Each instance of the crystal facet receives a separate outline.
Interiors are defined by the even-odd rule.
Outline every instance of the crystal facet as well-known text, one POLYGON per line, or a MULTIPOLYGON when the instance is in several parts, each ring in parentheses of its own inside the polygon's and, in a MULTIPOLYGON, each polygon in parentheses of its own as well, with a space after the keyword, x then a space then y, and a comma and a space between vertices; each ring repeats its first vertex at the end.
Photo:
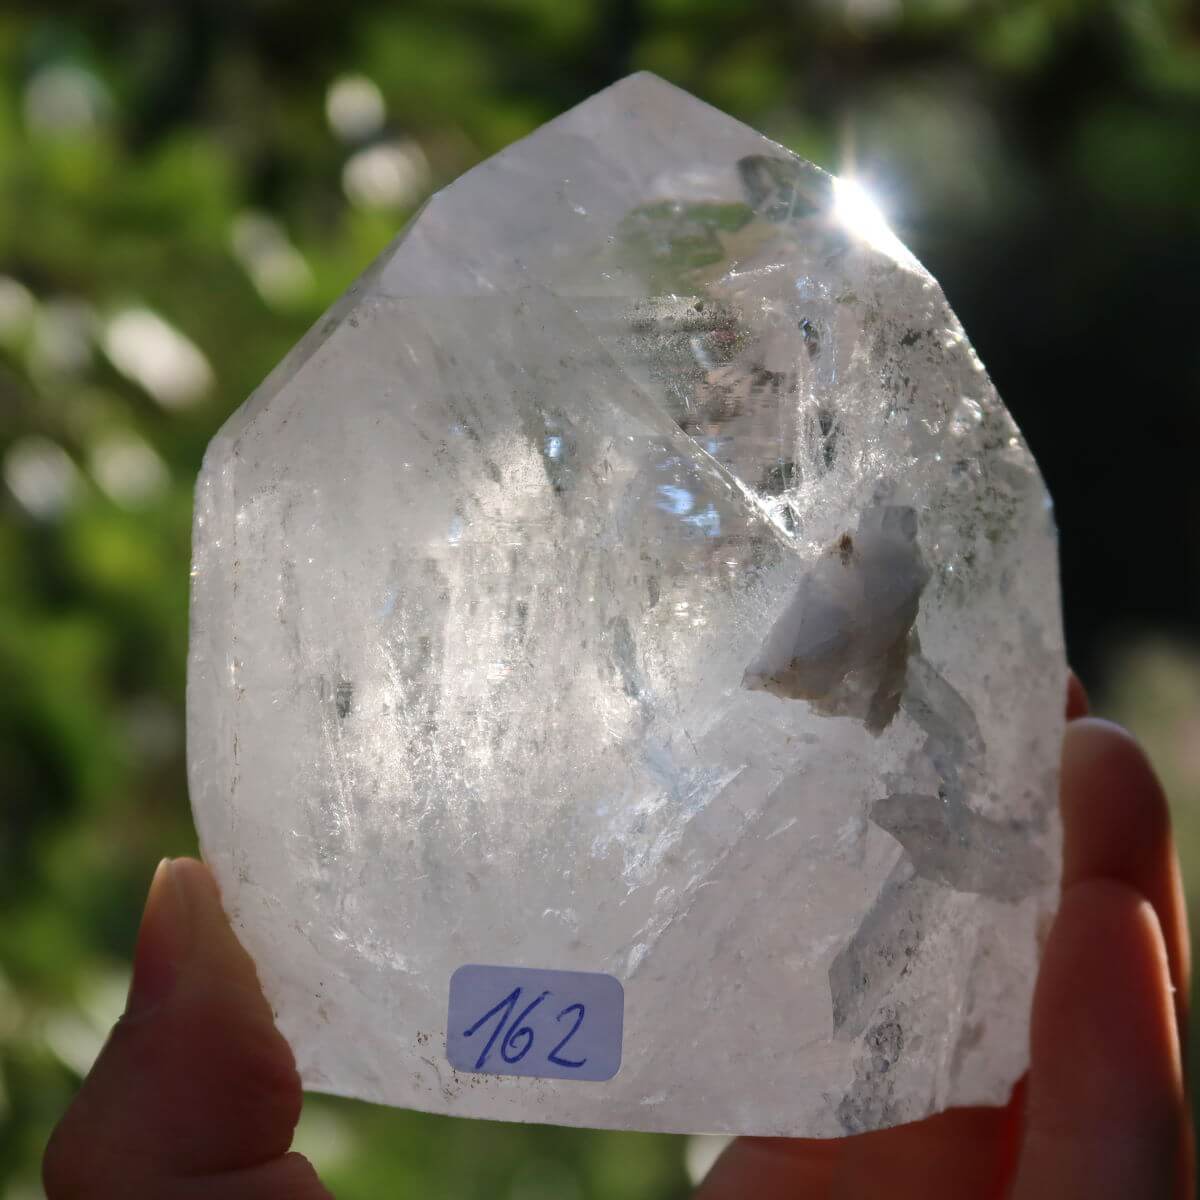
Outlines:
MULTIPOLYGON (((1055 780, 1065 679, 1052 514, 1038 469, 939 289, 857 191, 663 81, 643 73, 597 95, 442 190, 213 439, 197 490, 189 699, 190 784, 203 849, 309 1087, 444 1113, 632 1129, 830 1136, 909 1121, 950 1105, 1003 1102, 1025 1065, 1029 1005, 1041 934, 1055 903, 1059 841, 1055 780), (454 1070, 446 1057, 448 985, 467 964, 613 976, 624 989, 619 1071, 609 1080, 543 1078, 454 1070)), ((496 1043, 513 1063, 521 1038, 496 1043)))

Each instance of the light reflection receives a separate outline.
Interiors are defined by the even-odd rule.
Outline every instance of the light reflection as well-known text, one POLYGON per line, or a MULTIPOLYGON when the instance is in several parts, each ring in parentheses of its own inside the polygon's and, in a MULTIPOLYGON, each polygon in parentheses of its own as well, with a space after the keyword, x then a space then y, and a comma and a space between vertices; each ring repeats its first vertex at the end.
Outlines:
POLYGON ((378 132, 383 126, 386 114, 385 102, 381 91, 374 81, 362 74, 348 74, 337 77, 330 85, 326 94, 325 109, 328 122, 334 133, 344 141, 361 141, 378 132))
POLYGON ((691 1184, 696 1187, 703 1181, 727 1145, 732 1141, 731 1137, 724 1135, 694 1135, 686 1139, 685 1154, 685 1169, 691 1184))
POLYGON ((712 357, 705 336, 694 335, 689 338, 689 347, 697 363, 705 370, 712 370, 717 365, 712 357))
POLYGON ((33 295, 23 284, 9 276, 0 276, 0 341, 10 345, 21 341, 27 334, 32 324, 36 305, 33 295))
POLYGON ((833 182, 834 205, 833 209, 836 219, 854 236, 876 249, 894 258, 906 261, 911 260, 911 255, 892 231, 875 199, 859 181, 852 177, 834 177, 833 182))
POLYGON ((30 364, 33 369, 61 374, 68 374, 83 371, 92 363, 96 315, 89 305, 80 300, 69 298, 58 298, 46 302, 35 309, 32 338, 28 350, 30 364))
POLYGON ((100 80, 91 71, 72 63, 55 63, 38 70, 27 83, 23 97, 23 114, 27 129, 34 135, 52 136, 88 133, 106 116, 111 104, 109 93, 100 80))
POLYGON ((949 431, 953 437, 964 437, 971 433, 983 423, 983 409, 979 402, 970 397, 962 397, 949 423, 949 431))
POLYGON ((657 505, 662 510, 678 515, 689 514, 694 506, 694 498, 688 490, 674 485, 659 485, 657 491, 662 498, 657 505))
POLYGON ((281 224, 270 215, 248 209, 237 215, 232 222, 230 240, 233 253, 264 300, 271 305, 283 305, 303 297, 311 291, 315 280, 306 259, 290 241, 281 224))
POLYGON ((345 164, 342 179, 344 191, 352 203, 361 208, 380 209, 411 207, 423 199, 430 186, 430 171, 424 153, 416 142, 409 140, 381 143, 358 151, 345 164))
POLYGON ((689 524, 703 531, 706 536, 713 537, 719 536, 721 527, 720 516, 713 505, 709 504, 706 509, 701 512, 683 518, 685 523, 689 524))
POLYGON ((78 473, 72 460, 58 444, 46 438, 32 435, 17 440, 8 448, 3 461, 3 477, 8 488, 17 500, 32 516, 45 520, 55 517, 67 508, 78 491, 78 473))
POLYGON ((145 442, 132 433, 126 432, 107 436, 93 447, 89 457, 91 473, 100 487, 118 504, 131 508, 140 507, 164 492, 169 480, 167 467, 159 455, 145 442))
POLYGON ((145 308, 131 308, 120 312, 110 320, 104 334, 104 349, 114 367, 127 378, 139 385, 163 407, 171 410, 189 407, 201 399, 213 384, 213 373, 205 356, 192 342, 157 314, 145 308))

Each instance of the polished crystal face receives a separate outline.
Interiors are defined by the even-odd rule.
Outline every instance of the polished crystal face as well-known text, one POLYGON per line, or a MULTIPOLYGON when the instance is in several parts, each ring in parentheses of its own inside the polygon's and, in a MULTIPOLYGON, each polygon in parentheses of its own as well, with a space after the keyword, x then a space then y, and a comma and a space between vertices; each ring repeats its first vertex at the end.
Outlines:
POLYGON ((1034 461, 937 286, 856 191, 683 92, 643 73, 599 94, 442 190, 212 441, 197 490, 189 699, 190 788, 203 848, 309 1087, 449 1114, 620 1128, 828 1136, 910 1121, 952 1104, 1002 1103, 1025 1065, 1029 1005, 1041 934, 1055 903, 1059 841, 1055 783, 1065 675, 1051 506, 1034 461), (608 1006, 604 1025, 554 1047, 587 1004, 552 989, 575 978, 608 1006), (620 1068, 609 1079, 571 1077, 584 1045, 620 1068), (459 1069, 446 1058, 451 976, 470 965, 450 1010, 459 1069))

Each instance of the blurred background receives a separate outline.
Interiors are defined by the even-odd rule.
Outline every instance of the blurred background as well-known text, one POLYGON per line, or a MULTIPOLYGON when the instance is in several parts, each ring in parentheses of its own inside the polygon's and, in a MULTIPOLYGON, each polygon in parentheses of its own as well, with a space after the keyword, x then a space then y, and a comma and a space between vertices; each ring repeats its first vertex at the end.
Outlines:
MULTIPOLYGON (((0 1200, 33 1200, 42 1144, 122 1005, 141 899, 159 856, 195 852, 185 786, 183 722, 191 488, 207 439, 325 307, 361 271, 429 192, 630 69, 651 68, 828 168, 855 174, 944 287, 1043 466, 1058 506, 1070 652, 1100 712, 1126 722, 1144 739, 1171 789, 1191 897, 1200 897, 1200 10, 1170 0, 347 0, 335 5, 258 0, 5 0, 0 26, 0 1200)), ((716 1148, 711 1141, 457 1121, 312 1097, 297 1139, 342 1200, 393 1197, 662 1200, 682 1195, 716 1148)))

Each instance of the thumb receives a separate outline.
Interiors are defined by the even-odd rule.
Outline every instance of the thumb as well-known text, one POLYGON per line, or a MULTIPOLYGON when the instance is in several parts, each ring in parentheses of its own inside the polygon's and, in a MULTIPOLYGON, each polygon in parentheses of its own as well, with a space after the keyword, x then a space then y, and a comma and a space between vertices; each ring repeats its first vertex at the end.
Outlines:
POLYGON ((154 876, 141 923, 127 1008, 47 1148, 43 1171, 48 1200, 127 1198, 249 1200, 285 1195, 301 1200, 329 1200, 309 1165, 301 1156, 286 1154, 301 1108, 301 1087, 290 1049, 274 1024, 250 959, 230 929, 208 868, 193 859, 163 860, 154 876))

